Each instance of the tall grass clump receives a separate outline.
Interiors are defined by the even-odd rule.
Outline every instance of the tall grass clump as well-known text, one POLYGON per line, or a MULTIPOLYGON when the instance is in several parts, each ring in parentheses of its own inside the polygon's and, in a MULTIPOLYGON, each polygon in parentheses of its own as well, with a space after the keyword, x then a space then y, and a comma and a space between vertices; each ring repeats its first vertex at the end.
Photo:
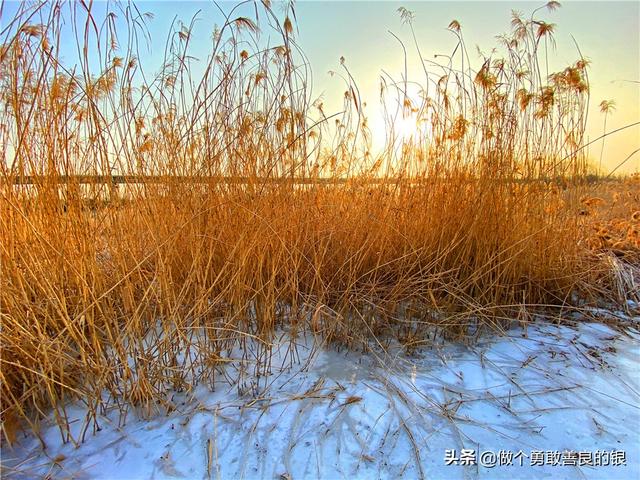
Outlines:
MULTIPOLYGON (((607 295, 607 289, 592 290, 589 282, 603 276, 605 263, 583 246, 579 209, 586 164, 582 150, 589 92, 586 60, 582 58, 558 73, 547 71, 554 26, 514 14, 512 33, 501 37, 498 52, 473 65, 457 21, 449 26, 457 44, 448 64, 422 63, 424 78, 413 81, 383 77, 381 94, 388 124, 387 144, 381 153, 372 152, 369 132, 356 82, 343 62, 344 110, 333 114, 312 98, 310 66, 297 43, 292 4, 281 19, 266 0, 243 3, 224 13, 226 20, 212 32, 208 57, 197 63, 191 54, 194 24, 175 24, 167 38, 161 70, 154 76, 141 69, 148 17, 133 4, 116 4, 105 13, 83 2, 22 3, 13 18, 3 18, 0 58, 0 121, 2 144, 0 217, 2 389, 3 432, 11 442, 21 421, 38 433, 38 421, 53 410, 64 439, 78 443, 99 426, 101 414, 115 406, 124 418, 131 407, 146 414, 171 406, 170 391, 189 391, 199 384, 213 388, 220 379, 236 383, 243 392, 270 371, 270 344, 277 329, 285 328, 293 340, 301 332, 353 347, 395 338, 411 348, 442 334, 458 338, 486 327, 503 328, 510 319, 525 321, 531 309, 565 306, 576 299, 607 295), (79 436, 72 436, 65 408, 70 401, 83 402, 89 412, 79 436), (395 134, 394 124, 400 116, 416 120, 416 135, 408 140, 395 134), (72 31, 79 58, 65 61, 61 42, 72 31), (242 366, 231 374, 225 366, 239 360, 242 366)), ((401 11, 412 30, 411 12, 401 11)))

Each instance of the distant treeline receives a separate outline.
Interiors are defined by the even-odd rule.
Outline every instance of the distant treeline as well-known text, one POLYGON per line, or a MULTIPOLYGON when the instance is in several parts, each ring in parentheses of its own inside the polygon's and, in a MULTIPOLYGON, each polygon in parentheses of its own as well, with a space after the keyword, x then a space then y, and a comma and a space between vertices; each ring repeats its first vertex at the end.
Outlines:
MULTIPOLYGON (((272 184, 325 185, 356 184, 376 184, 380 185, 393 184, 428 184, 433 180, 428 177, 417 178, 413 181, 406 177, 353 177, 349 178, 335 177, 261 177, 221 176, 141 175, 62 175, 56 176, 34 175, 0 178, 0 183, 12 183, 16 185, 35 185, 51 183, 62 184, 86 184, 90 185, 107 184, 153 184, 176 183, 211 184, 240 185, 245 184, 272 184)), ((535 179, 523 179, 517 178, 509 179, 501 178, 500 181, 510 183, 539 183, 563 185, 592 184, 604 181, 617 181, 625 177, 601 176, 592 174, 568 178, 558 177, 546 177, 535 179)))

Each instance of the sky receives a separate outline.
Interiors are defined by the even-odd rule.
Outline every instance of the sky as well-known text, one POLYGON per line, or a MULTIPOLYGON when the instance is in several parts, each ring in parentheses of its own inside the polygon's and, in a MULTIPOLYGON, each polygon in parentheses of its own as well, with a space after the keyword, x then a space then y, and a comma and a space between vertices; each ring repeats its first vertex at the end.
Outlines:
MULTIPOLYGON (((435 54, 450 54, 456 45, 456 37, 446 28, 454 18, 460 23, 472 62, 479 68, 482 59, 476 53, 475 45, 487 53, 496 45, 495 36, 509 31, 512 9, 528 14, 546 2, 510 1, 310 1, 300 0, 295 5, 296 20, 295 40, 305 52, 313 72, 313 97, 322 96, 327 114, 341 110, 345 83, 327 72, 340 69, 340 58, 343 57, 368 105, 367 110, 375 148, 383 143, 383 123, 379 101, 380 76, 383 71, 398 79, 403 71, 402 47, 390 32, 394 33, 408 45, 412 43, 409 27, 403 24, 397 11, 401 5, 414 12, 414 28, 423 57, 433 59, 435 54)), ((614 100, 617 108, 607 117, 607 132, 640 121, 640 2, 563 1, 561 8, 552 12, 540 11, 536 17, 555 24, 556 49, 550 52, 550 69, 561 69, 580 58, 575 43, 592 63, 589 73, 591 97, 587 134, 590 140, 603 134, 604 118, 598 106, 602 100, 614 100)), ((220 11, 211 1, 144 0, 137 2, 140 10, 152 12, 155 17, 146 23, 152 40, 141 61, 147 71, 158 70, 164 50, 164 41, 174 19, 189 23, 193 16, 199 17, 192 35, 201 40, 193 43, 192 55, 205 61, 209 51, 211 31, 224 20, 220 11)), ((640 125, 607 137, 604 145, 603 170, 612 170, 640 146, 640 125)), ((409 48, 409 79, 422 79, 414 48, 409 48)), ((618 171, 631 172, 640 171, 640 152, 631 157, 618 171)), ((601 141, 589 146, 589 156, 598 164, 602 145, 601 141)), ((7 2, 0 25, 9 17, 16 2, 7 2)), ((235 2, 220 2, 219 6, 227 12, 234 7, 235 2)), ((284 18, 284 5, 274 4, 274 10, 284 18)), ((106 7, 106 3, 96 2, 97 9, 106 7)))
MULTIPOLYGON (((316 72, 315 84, 329 95, 338 81, 326 74, 328 70, 338 68, 340 55, 344 57, 360 88, 373 107, 378 98, 380 73, 383 69, 398 78, 403 68, 403 56, 398 42, 388 31, 392 31, 408 45, 412 43, 408 27, 402 24, 397 8, 403 6, 415 13, 414 27, 423 57, 432 58, 436 54, 451 54, 457 39, 446 29, 452 19, 459 21, 473 63, 476 44, 486 53, 495 45, 495 36, 509 31, 512 10, 529 13, 545 2, 489 2, 483 1, 441 2, 299 2, 296 8, 300 33, 299 39, 316 72)), ((555 36, 557 48, 550 56, 553 60, 549 67, 563 68, 579 59, 572 35, 585 56, 593 61, 589 75, 591 90, 590 119, 588 125, 588 135, 592 140, 603 134, 604 117, 597 108, 601 101, 614 99, 617 109, 607 118, 607 132, 640 120, 640 2, 565 2, 554 12, 541 11, 536 15, 557 25, 555 36)), ((613 169, 640 145, 640 125, 606 138, 602 167, 613 169)), ((624 165, 626 173, 640 170, 640 154, 636 154, 624 165)), ((409 78, 421 76, 410 48, 409 78)), ((599 161, 602 146, 600 141, 589 149, 590 156, 599 161)))

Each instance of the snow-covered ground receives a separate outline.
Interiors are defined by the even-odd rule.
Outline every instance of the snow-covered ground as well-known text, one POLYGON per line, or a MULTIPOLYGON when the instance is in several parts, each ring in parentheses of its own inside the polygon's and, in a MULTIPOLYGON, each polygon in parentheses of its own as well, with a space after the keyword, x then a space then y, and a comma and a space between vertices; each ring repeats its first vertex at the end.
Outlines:
MULTIPOLYGON (((577 322, 570 326, 536 322, 525 330, 514 328, 506 336, 482 340, 474 345, 446 344, 425 348, 410 357, 400 351, 379 356, 312 347, 312 338, 298 340, 296 361, 292 363, 289 338, 284 334, 274 348, 273 371, 260 390, 251 389, 241 397, 236 387, 222 386, 213 393, 203 388, 174 399, 178 409, 169 414, 143 421, 131 414, 124 427, 118 427, 118 414, 114 411, 102 420, 101 429, 78 446, 62 443, 58 428, 43 426, 46 451, 33 436, 23 433, 15 449, 2 448, 3 475, 26 479, 44 475, 66 478, 229 478, 292 479, 307 478, 480 478, 627 479, 640 478, 640 335, 635 331, 626 334, 600 323, 577 322)), ((78 406, 67 410, 74 429, 79 430, 86 413, 78 406)))

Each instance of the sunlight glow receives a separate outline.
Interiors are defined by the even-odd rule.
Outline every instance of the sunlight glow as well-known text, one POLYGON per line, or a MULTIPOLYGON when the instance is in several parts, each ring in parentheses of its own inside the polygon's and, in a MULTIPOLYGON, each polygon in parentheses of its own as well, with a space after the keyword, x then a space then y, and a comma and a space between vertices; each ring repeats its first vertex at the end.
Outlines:
POLYGON ((396 136, 399 142, 406 143, 418 141, 422 135, 420 129, 414 114, 402 115, 397 118, 393 126, 393 132, 396 136))

